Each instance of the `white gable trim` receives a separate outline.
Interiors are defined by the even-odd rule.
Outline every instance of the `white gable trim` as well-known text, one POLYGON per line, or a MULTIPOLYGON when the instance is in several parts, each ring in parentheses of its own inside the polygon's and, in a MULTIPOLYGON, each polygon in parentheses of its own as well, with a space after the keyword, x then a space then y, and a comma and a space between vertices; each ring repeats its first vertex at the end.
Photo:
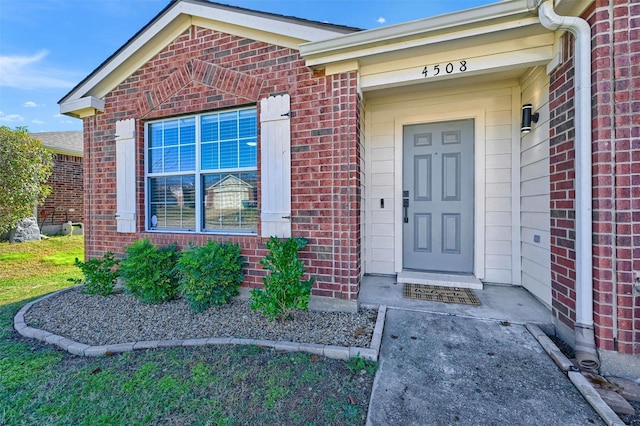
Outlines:
POLYGON ((105 108, 105 101, 92 96, 87 96, 75 100, 66 102, 60 106, 60 113, 68 115, 78 118, 82 118, 93 115, 97 112, 103 112, 105 108))
POLYGON ((196 23, 207 28, 219 30, 238 35, 297 49, 300 42, 317 41, 344 35, 349 29, 328 29, 311 22, 307 25, 297 20, 284 17, 280 18, 257 12, 238 10, 226 6, 187 0, 182 0, 175 3, 160 16, 147 28, 126 44, 121 51, 100 67, 84 82, 75 88, 60 101, 60 113, 77 117, 79 113, 74 102, 89 96, 101 98, 134 72, 192 25, 196 23))
POLYGON ((301 54, 305 57, 309 66, 330 62, 352 59, 359 56, 368 56, 421 45, 472 37, 511 28, 519 28, 540 23, 537 16, 528 9, 527 0, 512 0, 438 16, 355 33, 333 39, 309 42, 300 46, 301 54))
POLYGON ((278 19, 271 16, 254 13, 219 8, 214 5, 209 6, 185 1, 180 3, 181 12, 190 15, 204 26, 207 20, 214 29, 223 30, 238 35, 244 35, 238 32, 253 30, 253 34, 265 33, 256 39, 268 42, 272 42, 274 38, 279 41, 277 45, 298 49, 300 43, 324 40, 342 36, 349 31, 330 30, 313 25, 305 25, 296 20, 284 17, 278 19))

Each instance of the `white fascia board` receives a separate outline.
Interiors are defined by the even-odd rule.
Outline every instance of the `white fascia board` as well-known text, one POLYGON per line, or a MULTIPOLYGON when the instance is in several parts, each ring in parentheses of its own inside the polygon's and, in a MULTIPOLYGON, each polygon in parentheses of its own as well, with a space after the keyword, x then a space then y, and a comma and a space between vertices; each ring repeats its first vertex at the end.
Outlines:
MULTIPOLYGON (((297 49, 300 42, 315 41, 344 35, 348 30, 329 30, 314 26, 297 23, 292 19, 260 16, 258 11, 254 13, 217 8, 215 4, 204 4, 187 1, 178 1, 161 16, 152 25, 130 42, 114 57, 101 67, 86 81, 75 89, 65 98, 63 103, 76 100, 88 95, 102 97, 183 32, 192 24, 192 17, 219 22, 224 30, 230 30, 232 26, 240 27, 238 32, 242 33, 242 28, 250 30, 256 35, 256 31, 282 36, 283 42, 297 49)), ((268 37, 266 41, 273 41, 273 37, 268 37)))
POLYGON ((305 58, 307 66, 316 66, 335 62, 339 62, 353 60, 364 57, 399 51, 412 48, 440 43, 445 43, 476 36, 487 36, 490 34, 496 34, 510 30, 524 28, 539 24, 538 18, 531 17, 508 23, 502 23, 483 26, 480 32, 477 28, 465 28, 445 33, 439 33, 418 39, 405 40, 401 40, 395 43, 390 43, 372 46, 366 46, 358 50, 352 51, 339 51, 335 53, 327 52, 326 56, 310 57, 305 58))
POLYGON ((471 26, 478 24, 466 31, 467 36, 474 34, 482 34, 486 27, 482 22, 489 24, 494 21, 512 17, 516 22, 527 23, 529 16, 537 21, 535 10, 531 11, 527 4, 527 0, 511 0, 457 12, 394 25, 377 29, 373 29, 342 36, 338 38, 321 41, 305 43, 300 46, 300 52, 308 61, 317 57, 331 56, 336 52, 346 52, 357 51, 366 49, 373 53, 389 51, 388 45, 393 45, 403 40, 422 39, 434 34, 449 30, 454 31, 456 27, 471 26))
POLYGON ((76 118, 83 118, 95 114, 96 111, 103 112, 105 108, 105 100, 91 96, 87 96, 79 99, 68 100, 60 104, 60 113, 66 115, 76 118))
POLYGON ((272 17, 262 16, 258 13, 244 13, 237 11, 216 8, 215 5, 210 6, 199 3, 180 2, 180 12, 193 16, 223 23, 225 27, 231 25, 251 29, 292 39, 297 41, 296 45, 286 46, 298 49, 299 43, 306 42, 314 42, 344 36, 346 31, 331 30, 311 25, 305 25, 283 16, 281 19, 272 17))
POLYGON ((468 59, 467 64, 468 68, 466 72, 449 74, 443 72, 440 76, 426 78, 422 75, 423 63, 418 63, 413 67, 368 74, 364 72, 360 79, 360 84, 362 92, 419 83, 440 81, 457 78, 481 75, 497 72, 546 64, 551 58, 553 54, 553 46, 540 46, 525 49, 521 49, 517 52, 504 52, 468 59))
POLYGON ((67 155, 75 157, 84 157, 83 151, 80 151, 55 147, 48 146, 43 144, 44 147, 52 153, 55 154, 67 155))
MULTIPOLYGON (((170 24, 179 17, 180 13, 179 8, 175 6, 170 9, 162 16, 149 28, 133 40, 117 55, 108 62, 100 67, 94 75, 80 86, 74 89, 67 97, 62 104, 82 98, 87 94, 99 96, 100 95, 92 92, 101 82, 108 78, 126 61, 144 48, 149 42, 166 28, 171 26, 170 24)), ((172 34, 176 32, 179 34, 187 28, 190 23, 190 18, 182 20, 182 25, 177 25, 179 31, 171 31, 172 34)))

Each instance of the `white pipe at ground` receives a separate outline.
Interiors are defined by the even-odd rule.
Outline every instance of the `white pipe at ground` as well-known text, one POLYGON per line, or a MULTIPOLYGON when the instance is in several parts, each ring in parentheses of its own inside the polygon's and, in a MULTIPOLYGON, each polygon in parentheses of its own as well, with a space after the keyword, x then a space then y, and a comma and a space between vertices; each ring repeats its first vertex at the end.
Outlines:
POLYGON ((538 4, 538 14, 541 24, 546 28, 552 30, 564 30, 570 32, 575 38, 574 80, 575 84, 574 108, 575 114, 575 171, 576 191, 575 200, 576 222, 576 320, 575 324, 576 356, 581 367, 588 369, 599 369, 600 363, 596 350, 593 326, 592 221, 592 183, 591 92, 591 30, 589 24, 581 18, 568 16, 560 16, 554 11, 553 0, 547 0, 538 4))

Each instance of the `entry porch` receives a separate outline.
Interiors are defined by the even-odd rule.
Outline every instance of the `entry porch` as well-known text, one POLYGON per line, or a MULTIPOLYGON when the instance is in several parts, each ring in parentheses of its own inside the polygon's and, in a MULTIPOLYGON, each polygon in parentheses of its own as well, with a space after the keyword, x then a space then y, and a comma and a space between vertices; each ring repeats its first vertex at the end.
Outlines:
POLYGON ((473 291, 482 304, 478 306, 427 301, 403 298, 403 284, 397 282, 396 276, 388 275, 367 275, 363 277, 359 297, 360 306, 374 306, 385 305, 389 308, 402 309, 416 311, 500 321, 507 321, 514 324, 535 323, 542 326, 546 329, 552 330, 553 318, 550 310, 523 287, 518 286, 495 284, 484 284, 482 289, 474 289, 473 291))

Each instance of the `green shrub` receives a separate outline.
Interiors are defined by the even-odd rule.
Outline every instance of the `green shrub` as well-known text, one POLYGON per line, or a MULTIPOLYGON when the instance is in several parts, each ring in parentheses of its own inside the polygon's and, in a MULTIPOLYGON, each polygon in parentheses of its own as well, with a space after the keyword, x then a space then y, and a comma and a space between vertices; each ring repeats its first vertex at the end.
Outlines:
POLYGON ((188 302, 191 310, 195 312, 201 312, 213 305, 221 305, 229 302, 232 297, 238 294, 239 287, 244 279, 242 272, 242 261, 240 256, 241 248, 237 244, 208 241, 204 246, 196 246, 190 245, 189 249, 183 251, 177 266, 180 293, 188 302))
POLYGON ((263 278, 264 289, 251 289, 251 309, 258 309, 272 321, 277 317, 283 319, 290 319, 292 309, 307 310, 313 283, 313 279, 301 281, 302 276, 306 273, 303 262, 299 260, 298 251, 306 247, 308 241, 303 238, 292 238, 282 241, 276 237, 271 237, 266 245, 270 252, 260 262, 269 273, 263 278))
POLYGON ((114 254, 110 252, 106 252, 102 259, 96 258, 91 259, 85 262, 80 261, 78 258, 75 258, 75 265, 83 272, 84 279, 68 279, 77 284, 84 284, 84 288, 82 289, 82 293, 86 294, 107 296, 112 293, 119 275, 119 271, 115 267, 119 264, 118 260, 114 258, 114 254))
POLYGON ((125 290, 144 303, 158 304, 173 299, 177 294, 177 282, 175 269, 179 256, 176 243, 164 248, 158 248, 146 238, 138 241, 125 248, 126 256, 121 262, 120 272, 125 290))

